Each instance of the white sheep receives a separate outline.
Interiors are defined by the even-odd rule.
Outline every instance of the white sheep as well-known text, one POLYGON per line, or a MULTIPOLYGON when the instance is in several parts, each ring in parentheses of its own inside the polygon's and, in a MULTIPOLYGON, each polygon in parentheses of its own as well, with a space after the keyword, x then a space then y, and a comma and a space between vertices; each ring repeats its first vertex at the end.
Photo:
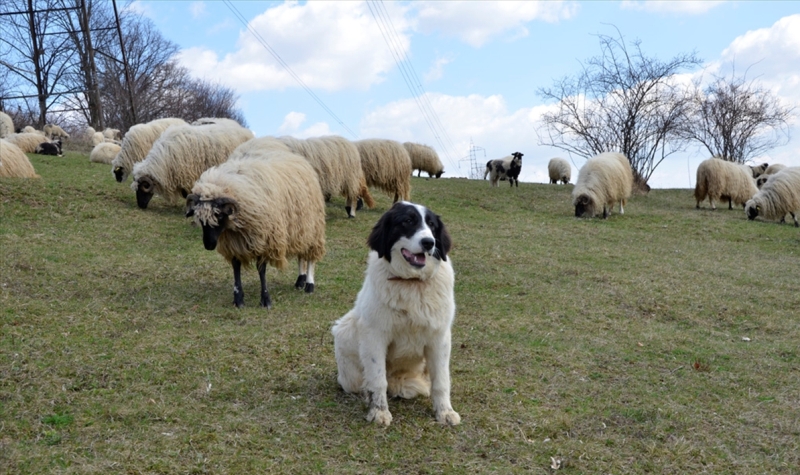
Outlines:
POLYGON ((15 144, 5 139, 0 139, 0 163, 3 163, 0 167, 0 177, 7 178, 41 178, 36 173, 30 161, 23 151, 15 144))
POLYGON ((22 129, 22 133, 35 133, 40 135, 45 136, 45 132, 38 130, 33 127, 29 125, 27 125, 22 129))
POLYGON ((761 189, 764 183, 773 175, 786 168, 786 165, 780 164, 773 164, 768 166, 762 175, 757 178, 756 182, 757 188, 761 189))
POLYGON ((121 138, 121 133, 119 129, 109 128, 105 128, 102 133, 104 138, 104 140, 120 140, 121 138))
POLYGON ((95 146, 105 141, 105 137, 104 137, 102 132, 94 132, 91 137, 92 145, 95 146))
POLYGON ((346 199, 345 208, 349 217, 355 217, 359 196, 363 199, 370 208, 374 208, 375 203, 367 187, 362 167, 358 148, 351 142, 343 137, 335 136, 325 136, 316 138, 300 139, 288 136, 284 136, 277 139, 286 145, 290 151, 304 157, 312 166, 317 173, 324 196, 329 200, 331 196, 340 195, 346 199))
POLYGON ((153 195, 157 193, 169 203, 174 204, 187 195, 195 182, 205 170, 226 161, 233 151, 241 144, 253 138, 253 132, 240 126, 210 124, 201 126, 179 125, 169 127, 154 144, 144 160, 134 165, 131 189, 136 192, 137 204, 140 208, 145 209, 153 195))
POLYGON ((411 160, 413 170, 418 170, 418 178, 422 171, 426 171, 430 177, 440 178, 444 171, 443 166, 436 151, 431 147, 427 145, 410 142, 404 142, 403 145, 407 150, 411 160))
POLYGON ((487 162, 483 179, 486 179, 486 176, 489 175, 492 187, 497 187, 499 181, 508 179, 511 186, 514 186, 515 181, 518 188, 518 177, 521 171, 521 160, 524 154, 519 152, 515 152, 505 158, 491 160, 487 162))
POLYGON ((7 114, 1 111, 0 112, 0 138, 5 138, 9 136, 15 132, 14 124, 12 118, 7 114))
POLYGON ((206 125, 210 124, 227 125, 236 126, 241 127, 241 124, 235 120, 227 118, 223 118, 205 117, 191 122, 191 125, 206 125))
POLYGON ((800 167, 787 167, 772 176, 753 197, 745 203, 745 212, 749 219, 753 220, 759 216, 769 219, 779 219, 783 222, 787 213, 791 215, 796 227, 800 227, 796 214, 800 212, 800 167))
POLYGON ((291 152, 267 147, 259 153, 256 147, 251 147, 248 151, 205 171, 196 182, 186 200, 188 217, 194 217, 194 221, 203 228, 203 244, 207 250, 216 250, 232 265, 234 274, 234 306, 244 306, 244 296, 240 276, 241 264, 256 263, 261 283, 261 306, 270 308, 272 304, 266 283, 266 264, 283 270, 288 264, 287 258, 297 257, 299 270, 295 286, 309 293, 314 291, 314 266, 325 254, 325 203, 316 173, 304 158, 291 152))
POLYGON ((575 187, 572 193, 573 202, 576 217, 592 217, 599 213, 601 205, 604 220, 610 215, 615 203, 619 202, 620 214, 624 214, 624 206, 631 195, 633 184, 633 174, 627 157, 620 153, 603 153, 590 158, 580 169, 575 187))
POLYGON ((550 160, 548 164, 548 171, 551 184, 556 184, 560 181, 564 184, 570 183, 571 175, 571 166, 569 162, 563 158, 555 157, 550 160))
POLYGON ((121 146, 112 142, 103 142, 96 145, 92 150, 90 156, 90 162, 107 164, 111 164, 113 160, 121 150, 121 146))
MULTIPOLYGON (((136 124, 128 130, 122 143, 121 149, 117 156, 112 162, 112 171, 117 181, 121 183, 125 181, 132 171, 135 164, 144 160, 154 143, 168 127, 175 125, 186 125, 184 120, 176 118, 165 118, 156 120, 143 124, 136 124)), ((93 144, 96 145, 104 141, 103 134, 99 132, 94 134, 93 144), (99 133, 99 141, 97 137, 99 133)))
POLYGON ((6 140, 13 143, 25 153, 35 153, 38 146, 43 143, 48 143, 51 141, 46 137, 37 133, 15 133, 6 137, 6 140))
POLYGON ((43 129, 44 135, 51 140, 56 139, 60 139, 64 140, 69 139, 70 135, 59 126, 54 124, 46 124, 43 129))
POLYGON ((375 187, 384 191, 396 202, 400 199, 410 202, 412 166, 410 156, 404 146, 397 141, 384 139, 368 139, 355 142, 359 152, 362 169, 365 177, 367 186, 375 187))
POLYGON ((715 200, 727 199, 731 210, 733 203, 744 206, 747 201, 758 191, 753 175, 752 168, 746 165, 741 165, 714 157, 700 163, 697 170, 696 183, 694 194, 696 201, 696 208, 700 209, 700 203, 708 197, 712 210, 716 210, 715 200))

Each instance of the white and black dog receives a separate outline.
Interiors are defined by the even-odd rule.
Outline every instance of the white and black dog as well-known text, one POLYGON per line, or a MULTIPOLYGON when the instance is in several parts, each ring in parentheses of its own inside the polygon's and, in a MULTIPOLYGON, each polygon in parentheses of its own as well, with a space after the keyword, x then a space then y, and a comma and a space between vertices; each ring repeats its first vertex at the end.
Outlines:
POLYGON ((413 398, 418 395, 432 396, 434 412, 438 422, 450 425, 460 424, 460 415, 451 407, 449 362, 451 350, 451 326, 455 317, 454 274, 448 255, 452 241, 440 218, 424 206, 402 201, 397 203, 378 220, 367 241, 370 248, 365 279, 352 310, 338 320, 332 328, 338 371, 338 382, 346 392, 366 395, 369 405, 367 420, 388 426, 392 420, 387 397, 413 398))
POLYGON ((38 145, 35 150, 35 154, 46 155, 50 155, 54 156, 63 157, 62 150, 62 142, 59 140, 54 142, 44 142, 38 145))

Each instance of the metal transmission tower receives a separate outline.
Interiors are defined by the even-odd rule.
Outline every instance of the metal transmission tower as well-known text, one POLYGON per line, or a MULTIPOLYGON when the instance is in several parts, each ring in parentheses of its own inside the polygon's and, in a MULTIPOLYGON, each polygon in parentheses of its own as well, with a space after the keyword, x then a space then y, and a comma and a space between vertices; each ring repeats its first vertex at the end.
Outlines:
POLYGON ((482 173, 484 170, 483 162, 478 163, 478 152, 482 152, 484 160, 486 157, 486 150, 482 147, 475 146, 471 138, 470 143, 469 155, 466 157, 461 159, 460 161, 469 161, 469 179, 482 179, 482 173))

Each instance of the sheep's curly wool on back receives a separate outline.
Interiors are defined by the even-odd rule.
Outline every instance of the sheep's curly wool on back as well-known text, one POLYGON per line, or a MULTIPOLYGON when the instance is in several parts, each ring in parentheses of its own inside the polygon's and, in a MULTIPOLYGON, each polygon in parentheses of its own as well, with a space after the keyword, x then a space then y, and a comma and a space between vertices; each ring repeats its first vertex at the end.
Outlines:
POLYGON ((752 170, 749 166, 741 165, 718 158, 711 158, 701 162, 697 169, 696 184, 694 193, 698 207, 703 200, 708 197, 712 207, 715 208, 714 202, 726 196, 738 205, 743 205, 759 191, 752 177, 752 170))
POLYGON ((46 124, 43 129, 44 135, 50 139, 57 138, 65 139, 69 139, 70 135, 59 126, 54 124, 46 124))
POLYGON ((426 172, 432 176, 442 173, 444 169, 437 152, 431 147, 427 145, 410 142, 404 142, 403 145, 406 149, 410 158, 413 170, 421 170, 426 172))
POLYGON ((551 184, 561 181, 565 184, 570 182, 571 176, 571 166, 569 162, 562 158, 557 157, 551 159, 548 164, 548 171, 551 184))
POLYGON ((0 177, 11 178, 39 178, 34 169, 30 161, 23 151, 13 143, 5 139, 0 139, 0 167, 0 177))
POLYGON ((191 122, 191 125, 205 125, 212 124, 225 125, 241 127, 243 126, 235 120, 227 118, 223 118, 205 117, 206 118, 201 118, 191 122))
POLYGON ((46 134, 42 131, 40 131, 29 125, 26 125, 22 130, 23 133, 33 133, 38 134, 43 136, 46 134))
POLYGON ((104 142, 96 145, 92 150, 90 156, 90 162, 109 164, 111 164, 113 160, 120 151, 121 150, 121 146, 112 142, 104 142))
MULTIPOLYGON (((292 152, 304 157, 311 165, 317 173, 322 191, 324 196, 341 195, 354 204, 359 196, 365 179, 358 148, 351 141, 339 136, 324 136, 316 138, 300 139, 288 136, 282 136, 277 139, 285 144, 292 152)), ((374 206, 374 202, 367 189, 364 199, 370 208, 374 206)))
POLYGON ((180 125, 168 128, 153 145, 145 160, 134 165, 132 189, 137 190, 139 177, 148 176, 153 180, 155 192, 172 205, 182 199, 181 190, 190 190, 202 173, 209 168, 224 162, 239 145, 253 138, 253 134, 250 130, 237 126, 233 127, 226 125, 209 124, 200 126, 180 125))
POLYGON ((627 157, 620 153, 602 153, 588 160, 579 171, 578 179, 572 193, 574 207, 581 196, 587 196, 591 201, 594 207, 594 213, 599 212, 599 208, 605 205, 610 210, 618 201, 624 205, 631 194, 633 183, 633 174, 627 157))
POLYGON ((412 168, 410 156, 404 146, 397 141, 381 139, 368 139, 355 142, 359 152, 361 163, 367 186, 379 188, 390 196, 394 195, 395 202, 399 199, 410 201, 412 168))
POLYGON ((325 203, 316 173, 306 159, 288 151, 265 150, 260 154, 253 151, 246 157, 241 157, 206 170, 195 183, 191 192, 199 197, 201 205, 194 208, 194 219, 199 224, 205 223, 216 224, 210 201, 219 198, 232 198, 236 203, 236 210, 228 221, 228 227, 220 234, 216 250, 230 262, 235 257, 244 264, 264 262, 283 270, 288 264, 287 258, 294 257, 317 263, 325 254, 325 203))
POLYGON ((787 166, 782 164, 773 164, 768 166, 761 176, 768 175, 773 175, 786 168, 787 168, 787 166))
POLYGON ((13 121, 10 116, 0 110, 0 138, 5 138, 9 136, 14 133, 14 125, 13 121))
MULTIPOLYGON (((156 120, 143 124, 137 124, 130 128, 124 137, 120 151, 117 156, 112 162, 112 174, 115 168, 121 168, 123 172, 122 182, 126 180, 132 171, 135 164, 144 160, 156 141, 168 127, 175 125, 186 125, 184 120, 176 118, 165 118, 156 120)), ((96 132, 93 137, 93 142, 95 146, 105 140, 102 132, 96 132)))
POLYGON ((800 214, 800 167, 787 167, 772 176, 753 197, 745 203, 745 212, 754 207, 758 207, 759 211, 758 215, 768 219, 783 219, 787 213, 800 214))
POLYGON ((35 153, 37 148, 41 143, 50 142, 50 140, 46 137, 37 133, 19 133, 9 135, 6 140, 16 145, 24 153, 35 153))

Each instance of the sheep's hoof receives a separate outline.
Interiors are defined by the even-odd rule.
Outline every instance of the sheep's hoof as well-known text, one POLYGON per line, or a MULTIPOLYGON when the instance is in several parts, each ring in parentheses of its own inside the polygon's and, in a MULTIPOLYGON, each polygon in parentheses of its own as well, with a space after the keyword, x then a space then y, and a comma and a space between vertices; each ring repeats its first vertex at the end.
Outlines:
POLYGON ((300 274, 302 275, 298 275, 295 285, 296 290, 297 289, 302 289, 306 285, 307 275, 305 274, 300 274))
POLYGON ((348 218, 353 218, 355 217, 352 211, 352 207, 350 206, 346 206, 345 209, 348 216, 348 218))
POLYGON ((357 200, 357 201, 356 211, 359 211, 363 209, 364 205, 363 199, 359 197, 357 200))
POLYGON ((305 292, 308 293, 313 293, 314 291, 314 283, 306 283, 305 286, 305 292))
POLYGON ((267 308, 268 310, 272 308, 272 302, 270 296, 267 294, 261 296, 260 306, 263 307, 267 308))
POLYGON ((244 307, 244 303, 243 299, 239 301, 234 300, 234 302, 233 303, 236 308, 240 308, 244 307))

